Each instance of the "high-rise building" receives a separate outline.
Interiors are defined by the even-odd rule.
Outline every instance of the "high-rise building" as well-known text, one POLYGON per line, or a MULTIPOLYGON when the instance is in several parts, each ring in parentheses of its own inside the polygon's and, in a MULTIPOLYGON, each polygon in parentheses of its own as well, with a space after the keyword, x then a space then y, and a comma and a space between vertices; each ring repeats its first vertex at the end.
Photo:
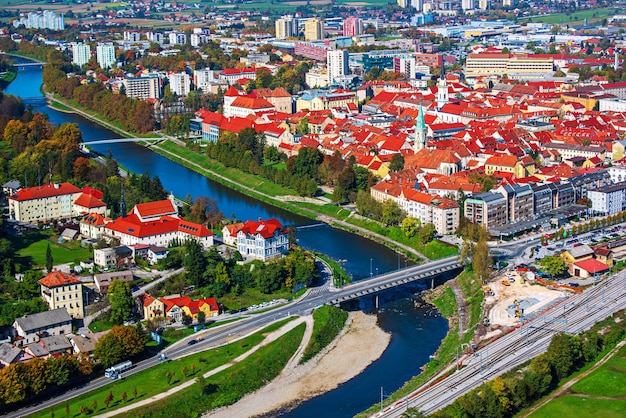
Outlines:
POLYGON ((474 9, 474 0, 462 0, 461 4, 462 10, 470 10, 474 9))
POLYGON ((363 33, 363 22, 360 18, 351 16, 344 20, 343 31, 343 36, 355 36, 359 35, 363 33))
POLYGON ((55 12, 50 10, 46 10, 42 12, 30 12, 27 17, 19 19, 13 20, 13 26, 16 28, 23 24, 28 30, 32 28, 37 29, 64 30, 64 15, 57 16, 55 12))
POLYGON ((513 0, 503 0, 503 5, 504 7, 508 7, 513 6, 513 0))
POLYGON ((324 21, 317 18, 310 18, 304 25, 304 30, 305 40, 307 41, 320 40, 324 38, 324 21))
POLYGON ((87 63, 91 56, 90 46, 88 44, 80 43, 73 43, 72 46, 73 58, 72 62, 77 65, 81 66, 87 63))
POLYGON ((286 15, 276 20, 275 25, 276 34, 276 38, 285 39, 285 38, 294 37, 298 36, 299 30, 298 23, 298 19, 290 15, 286 15))
POLYGON ((486 10, 489 9, 489 0, 478 0, 478 9, 482 10, 486 10))
POLYGON ((124 41, 132 42, 136 42, 140 40, 141 36, 140 32, 134 31, 124 31, 123 33, 123 37, 124 41))
POLYGON ((349 54, 347 50, 334 50, 327 52, 327 58, 328 80, 329 84, 333 83, 335 79, 349 74, 349 54))
POLYGON ((171 45, 182 45, 186 44, 187 40, 187 37, 185 33, 181 32, 171 32, 169 35, 169 41, 171 45))
POLYGON ((409 79, 414 78, 417 70, 417 66, 416 57, 407 55, 405 56, 398 56, 393 58, 393 64, 394 72, 406 75, 409 79))
POLYGON ((413 7, 418 11, 416 12, 421 13, 423 11, 424 7, 424 0, 410 0, 408 4, 413 7))
POLYGON ((116 63, 114 43, 100 43, 97 45, 96 52, 97 60, 101 68, 106 69, 110 68, 116 63))
POLYGON ((404 8, 408 7, 409 3, 409 1, 407 0, 397 0, 397 3, 400 7, 404 8))
POLYGON ((152 99, 157 99, 161 97, 160 79, 159 79, 158 75, 149 75, 140 77, 128 78, 123 81, 127 97, 141 99, 139 100, 152 99))
POLYGON ((183 72, 184 73, 173 73, 169 75, 170 90, 175 93, 179 96, 185 96, 189 93, 190 89, 190 78, 188 74, 183 72))
POLYGON ((159 32, 148 32, 147 35, 147 39, 152 42, 157 43, 160 45, 162 45, 164 41, 163 33, 159 32))

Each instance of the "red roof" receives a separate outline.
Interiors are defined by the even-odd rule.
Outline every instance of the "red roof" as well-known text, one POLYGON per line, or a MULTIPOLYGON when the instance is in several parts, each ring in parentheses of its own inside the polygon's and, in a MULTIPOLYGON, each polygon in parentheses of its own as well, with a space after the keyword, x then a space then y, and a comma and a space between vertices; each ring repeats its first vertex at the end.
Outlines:
POLYGON ((260 234, 263 238, 267 239, 273 236, 276 231, 280 232, 282 225, 277 219, 273 218, 268 220, 259 220, 258 222, 250 221, 246 221, 241 229, 246 235, 253 235, 260 234))
POLYGON ((103 197, 103 192, 97 189, 96 189, 89 187, 84 187, 82 190, 83 193, 94 196, 95 197, 98 199, 102 199, 103 197))
POLYGON ((64 195, 78 193, 82 191, 72 184, 64 182, 66 183, 51 183, 40 186, 27 188, 23 188, 14 193, 14 194, 8 198, 12 200, 22 201, 38 199, 64 195))
POLYGON ((169 216, 163 216, 156 220, 145 222, 141 222, 137 215, 132 214, 125 217, 121 217, 107 224, 106 228, 121 233, 137 237, 148 237, 163 234, 171 233, 178 231, 191 235, 203 237, 212 235, 212 232, 202 225, 169 216))
POLYGON ((574 265, 588 272, 593 274, 609 270, 610 266, 597 260, 593 258, 588 259, 574 263, 574 265))
POLYGON ((74 202, 74 204, 85 208, 94 208, 103 207, 107 205, 99 199, 92 195, 82 193, 74 202))
POLYGON ((65 273, 61 271, 53 271, 37 282, 48 288, 52 288, 56 287, 69 285, 74 284, 79 284, 82 282, 73 276, 69 274, 65 273))
POLYGON ((151 217, 163 215, 168 215, 173 213, 177 213, 177 209, 174 206, 171 200, 167 199, 163 200, 138 204, 135 207, 134 211, 138 214, 143 218, 147 217, 151 217))

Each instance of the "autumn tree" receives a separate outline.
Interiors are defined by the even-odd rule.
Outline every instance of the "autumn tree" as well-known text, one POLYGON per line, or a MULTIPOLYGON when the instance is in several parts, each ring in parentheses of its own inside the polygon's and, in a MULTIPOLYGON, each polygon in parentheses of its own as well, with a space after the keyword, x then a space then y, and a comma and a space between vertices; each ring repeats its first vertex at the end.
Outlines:
POLYGON ((419 237, 420 241, 422 244, 426 244, 433 240, 435 235, 436 231, 435 225, 431 223, 427 223, 420 229, 419 233, 419 237))
POLYGON ((120 324, 131 316, 134 306, 134 302, 130 288, 130 283, 117 279, 111 283, 107 294, 111 307, 110 311, 111 313, 111 320, 113 323, 120 324))
POLYGON ((144 133, 148 132, 154 129, 155 124, 154 111, 153 106, 149 103, 142 100, 137 103, 133 117, 133 124, 134 128, 137 132, 144 133))
POLYGON ((421 222, 419 219, 411 216, 408 216, 402 220, 401 227, 402 230, 409 239, 413 237, 419 230, 421 222))
POLYGON ((491 257, 489 254, 489 248, 487 240, 483 237, 478 241, 474 247, 472 264, 474 272, 485 281, 488 278, 491 272, 493 262, 491 257))
POLYGON ((114 326, 110 331, 99 339, 94 350, 94 356, 99 359, 104 368, 109 367, 123 360, 131 358, 143 352, 145 348, 145 336, 140 333, 135 327, 125 326, 114 326))

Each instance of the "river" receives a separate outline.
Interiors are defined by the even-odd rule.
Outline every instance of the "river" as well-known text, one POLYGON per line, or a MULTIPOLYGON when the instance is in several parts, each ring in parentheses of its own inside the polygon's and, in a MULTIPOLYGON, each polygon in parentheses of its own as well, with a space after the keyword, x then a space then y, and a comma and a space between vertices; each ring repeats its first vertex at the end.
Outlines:
MULTIPOLYGON (((135 173, 149 172, 152 176, 157 175, 166 189, 183 198, 188 194, 194 197, 203 195, 217 200, 220 209, 228 218, 234 214, 239 220, 276 217, 285 225, 296 225, 298 242, 302 247, 323 253, 341 262, 346 271, 356 279, 366 278, 373 274, 383 273, 412 264, 388 248, 365 238, 315 222, 254 199, 220 185, 143 147, 133 143, 117 143, 92 147, 97 151, 105 155, 109 149, 120 164, 135 173)), ((414 286, 386 291, 379 295, 379 309, 374 308, 374 298, 364 298, 351 307, 377 313, 380 326, 393 335, 390 344, 382 357, 371 365, 358 376, 334 390, 305 402, 292 411, 283 413, 284 416, 301 417, 349 417, 380 401, 380 387, 387 394, 397 390, 407 380, 419 373, 419 369, 437 349, 448 328, 447 321, 432 308, 418 303, 413 294, 418 288, 414 286)), ((40 90, 42 82, 42 70, 39 66, 27 67, 18 67, 18 76, 4 92, 22 97, 26 105, 42 113, 46 113, 50 121, 56 124, 69 122, 78 124, 85 142, 120 137, 115 133, 77 115, 58 111, 48 106, 40 90)))

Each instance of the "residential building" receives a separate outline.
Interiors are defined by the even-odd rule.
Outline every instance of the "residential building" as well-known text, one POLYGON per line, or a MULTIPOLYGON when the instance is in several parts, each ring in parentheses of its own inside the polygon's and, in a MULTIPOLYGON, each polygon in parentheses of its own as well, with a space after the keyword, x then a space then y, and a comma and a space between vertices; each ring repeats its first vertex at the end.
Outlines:
POLYGON ((336 80, 349 74, 349 70, 348 63, 349 54, 347 50, 336 50, 332 51, 328 51, 327 54, 328 83, 331 84, 336 80))
POLYGON ((17 340, 20 345, 24 345, 39 341, 41 338, 53 335, 66 335, 72 333, 72 319, 65 308, 57 308, 52 310, 20 317, 15 320, 12 326, 12 331, 17 340))
POLYGON ((611 215, 624 211, 626 208, 626 182, 622 182, 606 186, 593 190, 588 191, 588 197, 591 201, 591 209, 594 214, 611 215))
POLYGON ((246 221, 241 229, 237 232, 237 249, 243 257, 248 257, 266 261, 280 257, 288 252, 289 246, 287 232, 277 219, 273 218, 268 220, 250 221, 246 221))
POLYGON ((30 223, 41 221, 48 221, 52 219, 69 218, 75 215, 73 211, 73 203, 82 193, 80 189, 69 183, 50 183, 40 186, 20 189, 8 198, 9 202, 9 214, 10 218, 17 221, 30 223))
POLYGON ((82 67, 84 65, 88 62, 91 57, 91 52, 89 44, 79 43, 72 43, 72 52, 73 56, 72 63, 82 67))
POLYGON ((553 207, 556 208, 562 207, 575 204, 576 200, 576 195, 575 190, 572 185, 568 182, 564 182, 559 184, 554 185, 556 190, 553 189, 553 207))
POLYGON ((148 250, 147 259, 150 265, 156 265, 159 261, 168 257, 169 253, 166 247, 159 246, 153 245, 149 245, 148 250))
POLYGON ((357 17, 351 16, 344 20, 343 25, 343 35, 351 37, 359 35, 363 33, 363 20, 357 17))
POLYGON ((342 107, 347 105, 350 103, 358 104, 355 92, 340 90, 333 91, 323 90, 308 90, 301 94, 296 101, 296 112, 306 109, 313 111, 316 110, 329 110, 333 108, 342 107))
POLYGON ((60 271, 53 271, 37 282, 41 285, 41 295, 43 300, 47 303, 51 310, 63 308, 74 318, 83 318, 84 314, 83 287, 82 282, 71 275, 60 271))
POLYGON ((533 199, 534 195, 532 188, 528 185, 523 185, 516 184, 512 185, 503 185, 497 188, 496 191, 502 194, 507 199, 508 213, 508 223, 514 223, 527 220, 533 217, 534 215, 533 199))
POLYGON ((170 84, 170 90, 179 96, 187 96, 191 88, 190 83, 190 76, 186 73, 182 72, 180 73, 173 73, 168 76, 170 84))
MULTIPOLYGON (((124 31, 123 33, 123 37, 124 41, 129 42, 137 42, 141 39, 141 35, 140 32, 134 31, 124 31)), ((150 40, 152 39, 147 38, 150 40)))
POLYGON ((187 43, 187 37, 185 33, 184 32, 180 32, 174 31, 169 34, 169 43, 172 45, 183 45, 187 43))
POLYGON ((104 216, 100 214, 94 212, 84 215, 80 221, 80 234, 84 237, 98 239, 104 234, 105 230, 105 226, 111 219, 104 216))
POLYGON ((213 244, 213 234, 205 226, 187 221, 178 217, 178 212, 174 205, 168 198, 160 201, 138 204, 133 209, 129 215, 118 218, 107 224, 105 230, 108 236, 119 238, 121 245, 131 246, 135 244, 142 244, 169 247, 173 240, 182 243, 190 239, 195 239, 205 250, 213 244))
POLYGON ((192 47, 197 47, 208 42, 210 38, 208 34, 202 33, 192 33, 190 36, 190 43, 192 47))
POLYGON ((548 150, 554 150, 558 151, 564 161, 565 160, 576 157, 583 157, 587 159, 597 157, 604 161, 606 154, 606 148, 603 146, 595 146, 591 145, 587 146, 581 145, 549 142, 542 144, 542 148, 548 150))
POLYGON ((299 32, 298 19, 293 17, 292 15, 287 15, 276 20, 275 25, 275 32, 276 38, 283 39, 293 37, 297 37, 299 32))
POLYGON ((255 90, 254 93, 257 97, 262 98, 266 100, 273 105, 275 110, 278 112, 289 114, 293 114, 293 100, 291 94, 286 90, 282 87, 278 87, 274 89, 264 88, 255 90))
POLYGON ((57 16, 55 12, 51 10, 45 10, 41 12, 32 12, 28 13, 27 17, 16 19, 12 22, 14 27, 17 28, 21 25, 24 25, 26 29, 46 29, 58 31, 64 30, 64 14, 57 16))
POLYGON ((410 79, 415 78, 417 65, 415 57, 408 55, 403 56, 398 56, 393 58, 393 70, 397 73, 404 74, 410 79))
POLYGON ((553 74, 554 70, 554 62, 552 57, 540 56, 535 57, 531 54, 482 53, 480 54, 468 54, 464 70, 465 75, 468 79, 480 76, 497 75, 501 76, 505 74, 512 78, 523 78, 527 80, 531 78, 542 78, 547 74, 553 74))
POLYGON ((474 0, 462 0, 461 3, 461 7, 463 11, 467 10, 471 10, 474 9, 474 0))
POLYGON ((127 97, 143 100, 150 99, 157 99, 161 98, 161 83, 158 75, 154 74, 155 75, 147 75, 139 77, 133 77, 122 80, 125 88, 125 93, 127 97))
POLYGON ((320 41, 317 42, 295 42, 294 49, 294 54, 300 56, 313 59, 319 61, 325 61, 327 58, 327 52, 334 49, 320 41))
POLYGON ((133 273, 129 270, 125 270, 121 271, 111 272, 95 274, 94 279, 95 286, 98 293, 105 295, 107 294, 110 286, 114 280, 120 280, 129 283, 133 281, 133 273))
POLYGON ((594 251, 588 245, 584 244, 576 247, 572 247, 568 249, 563 251, 560 256, 567 265, 570 265, 582 261, 590 259, 594 256, 594 251))
POLYGON ((164 317, 165 313, 165 304, 161 300, 154 297, 146 293, 140 296, 143 308, 143 318, 146 320, 152 320, 156 318, 164 317))
POLYGON ((545 184, 531 184, 530 186, 533 191, 533 211, 536 216, 543 214, 553 209, 553 201, 552 192, 549 186, 545 184))
POLYGON ((222 229, 222 239, 224 244, 236 247, 237 245, 237 236, 238 232, 245 224, 241 222, 225 225, 222 229))
POLYGON ((311 18, 305 22, 304 27, 304 35, 306 41, 311 41, 320 40, 324 39, 324 24, 323 20, 316 18, 311 18))
POLYGON ((160 44, 161 46, 164 42, 164 37, 162 33, 160 32, 148 32, 146 35, 148 40, 151 42, 160 44))
POLYGON ((508 216, 508 208, 507 199, 501 193, 492 191, 475 195, 465 200, 464 205, 464 215, 472 222, 488 229, 506 224, 508 216))
POLYGON ((98 43, 96 50, 97 61, 102 69, 108 69, 112 67, 116 62, 115 52, 115 48, 113 43, 98 43))

